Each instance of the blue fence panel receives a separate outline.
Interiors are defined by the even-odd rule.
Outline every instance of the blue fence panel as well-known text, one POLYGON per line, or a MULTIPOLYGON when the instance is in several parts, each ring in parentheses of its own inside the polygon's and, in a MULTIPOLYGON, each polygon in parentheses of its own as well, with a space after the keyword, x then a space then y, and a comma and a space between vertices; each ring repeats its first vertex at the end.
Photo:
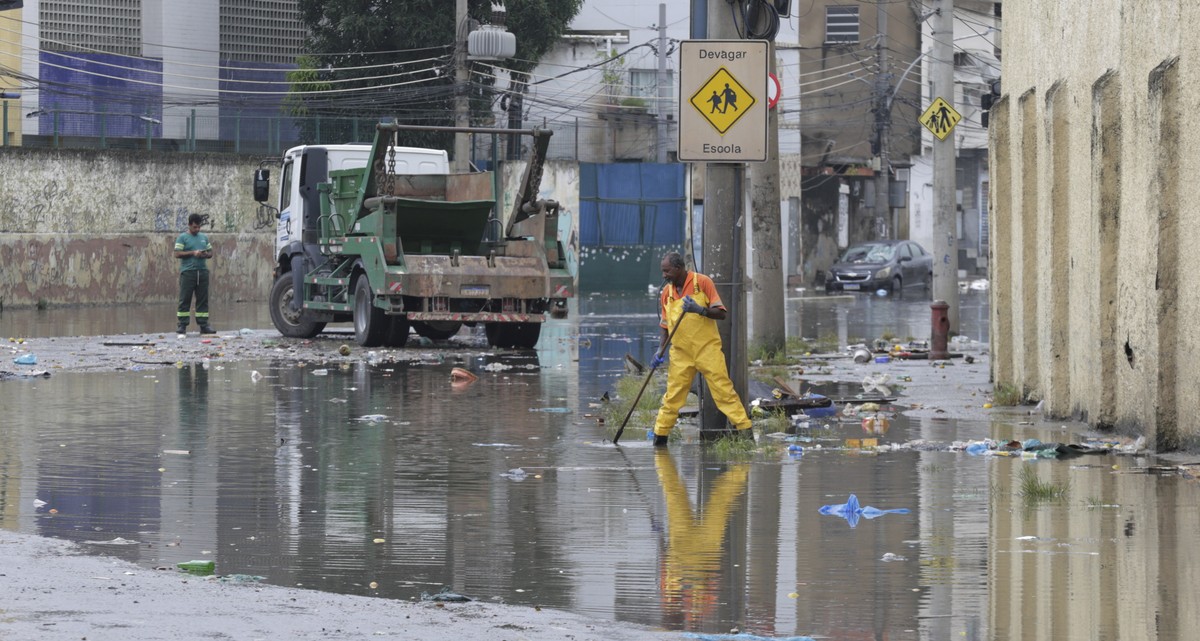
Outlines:
POLYGON ((274 141, 280 149, 296 143, 297 139, 295 123, 285 116, 282 107, 282 97, 240 92, 282 92, 287 90, 286 73, 295 69, 294 65, 222 60, 219 85, 222 99, 220 130, 220 140, 255 141, 274 141))
POLYGON ((686 166, 681 164, 628 163, 613 164, 580 163, 580 217, 579 224, 581 245, 587 247, 642 245, 679 245, 683 243, 685 215, 687 204, 684 179, 686 166))
POLYGON ((147 135, 147 126, 152 136, 161 136, 162 62, 109 54, 83 53, 60 53, 41 50, 39 57, 41 98, 39 103, 38 126, 40 135, 139 137, 147 135), (143 120, 140 116, 146 116, 153 120, 143 120))

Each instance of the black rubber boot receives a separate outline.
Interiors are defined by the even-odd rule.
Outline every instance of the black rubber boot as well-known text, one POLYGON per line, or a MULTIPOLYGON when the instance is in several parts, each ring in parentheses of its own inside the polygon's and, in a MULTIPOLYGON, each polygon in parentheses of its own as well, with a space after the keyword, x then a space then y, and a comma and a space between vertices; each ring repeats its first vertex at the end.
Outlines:
POLYGON ((669 437, 663 435, 659 435, 655 434, 653 443, 655 447, 664 447, 668 445, 669 437))
POLYGON ((178 334, 186 334, 187 329, 187 325, 183 324, 179 324, 177 327, 176 332, 178 334))
POLYGON ((205 334, 216 334, 217 332, 211 326, 207 325, 202 325, 200 328, 200 334, 204 335, 205 334))

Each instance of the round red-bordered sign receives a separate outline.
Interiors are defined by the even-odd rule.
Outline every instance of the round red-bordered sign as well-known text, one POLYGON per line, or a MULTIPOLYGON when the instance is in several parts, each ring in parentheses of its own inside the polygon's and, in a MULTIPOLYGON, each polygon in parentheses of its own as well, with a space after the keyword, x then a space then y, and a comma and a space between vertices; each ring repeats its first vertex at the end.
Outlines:
POLYGON ((781 93, 781 85, 777 77, 773 74, 768 74, 767 90, 768 100, 768 108, 771 109, 775 108, 779 100, 781 93))

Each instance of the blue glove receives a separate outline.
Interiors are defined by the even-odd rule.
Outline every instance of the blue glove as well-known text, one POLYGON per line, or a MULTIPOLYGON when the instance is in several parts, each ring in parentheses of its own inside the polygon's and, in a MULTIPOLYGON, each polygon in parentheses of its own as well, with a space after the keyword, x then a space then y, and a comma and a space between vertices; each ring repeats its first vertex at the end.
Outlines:
POLYGON ((651 363, 652 368, 656 369, 661 366, 665 363, 668 357, 666 353, 656 355, 652 360, 651 363))
POLYGON ((691 313, 702 314, 704 309, 702 306, 697 303, 689 296, 682 299, 682 311, 685 313, 691 313))

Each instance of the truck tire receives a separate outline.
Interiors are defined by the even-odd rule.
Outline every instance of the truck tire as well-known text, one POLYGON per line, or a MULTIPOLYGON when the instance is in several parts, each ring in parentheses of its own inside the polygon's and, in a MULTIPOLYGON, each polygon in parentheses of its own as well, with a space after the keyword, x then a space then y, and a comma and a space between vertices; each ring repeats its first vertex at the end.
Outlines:
POLYGON ((355 279, 354 298, 354 315, 353 322, 356 340, 359 345, 365 347, 373 347, 380 346, 387 336, 390 323, 386 315, 382 309, 374 305, 374 293, 371 288, 368 279, 365 275, 361 275, 355 279))
POLYGON ((312 338, 321 332, 325 328, 326 323, 306 319, 306 315, 303 310, 297 311, 291 308, 294 292, 292 273, 284 273, 277 278, 271 289, 269 297, 269 311, 273 323, 280 333, 289 338, 312 338))
POLYGON ((541 323, 486 323, 485 328, 485 333, 487 337, 489 346, 493 347, 523 349, 533 349, 536 345, 540 336, 541 323))
POLYGON ((446 340, 456 335, 462 326, 462 322, 448 321, 414 321, 412 324, 413 329, 421 336, 434 340, 446 340))
POLYGON ((405 347, 409 336, 410 323, 407 316, 400 315, 389 318, 387 335, 384 341, 387 347, 400 348, 405 347))

